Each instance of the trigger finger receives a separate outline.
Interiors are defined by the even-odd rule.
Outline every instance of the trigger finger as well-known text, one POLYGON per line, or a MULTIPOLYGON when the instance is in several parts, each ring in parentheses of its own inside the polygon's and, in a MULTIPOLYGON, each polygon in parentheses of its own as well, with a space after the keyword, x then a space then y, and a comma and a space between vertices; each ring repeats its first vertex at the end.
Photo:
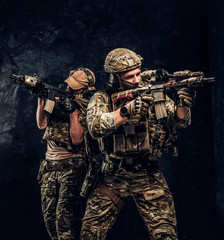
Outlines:
POLYGON ((148 103, 147 103, 143 101, 142 102, 142 106, 146 108, 148 107, 148 103))

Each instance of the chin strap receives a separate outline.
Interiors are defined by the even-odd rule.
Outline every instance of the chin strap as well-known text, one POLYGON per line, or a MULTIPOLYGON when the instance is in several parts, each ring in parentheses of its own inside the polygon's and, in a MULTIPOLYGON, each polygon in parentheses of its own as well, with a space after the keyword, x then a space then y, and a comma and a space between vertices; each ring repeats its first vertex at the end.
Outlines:
POLYGON ((141 82, 141 79, 140 82, 138 84, 132 83, 126 80, 122 79, 118 73, 116 73, 115 76, 116 77, 119 84, 119 90, 126 90, 133 89, 137 87, 138 87, 141 82))
POLYGON ((121 81, 123 81, 123 84, 122 82, 124 90, 132 89, 138 87, 139 85, 139 83, 135 84, 137 83, 132 83, 128 81, 121 78, 121 81))
POLYGON ((124 89, 120 75, 117 73, 115 75, 118 80, 120 90, 124 90, 124 89))

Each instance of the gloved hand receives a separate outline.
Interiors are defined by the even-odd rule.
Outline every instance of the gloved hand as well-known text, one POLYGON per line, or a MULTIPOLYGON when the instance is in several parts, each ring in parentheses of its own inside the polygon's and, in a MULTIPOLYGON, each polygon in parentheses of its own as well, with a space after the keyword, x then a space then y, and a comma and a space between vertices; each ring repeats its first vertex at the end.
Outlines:
POLYGON ((59 106, 61 110, 67 113, 71 113, 75 111, 76 109, 76 104, 71 99, 67 98, 66 98, 61 102, 60 101, 59 106))
POLYGON ((188 107, 190 108, 194 104, 196 96, 196 91, 194 89, 190 88, 182 88, 177 92, 178 98, 177 103, 177 107, 188 107))
POLYGON ((130 117, 132 117, 138 114, 141 116, 145 116, 147 113, 150 105, 153 101, 153 99, 152 97, 144 96, 142 97, 138 97, 127 104, 126 107, 128 111, 130 117))

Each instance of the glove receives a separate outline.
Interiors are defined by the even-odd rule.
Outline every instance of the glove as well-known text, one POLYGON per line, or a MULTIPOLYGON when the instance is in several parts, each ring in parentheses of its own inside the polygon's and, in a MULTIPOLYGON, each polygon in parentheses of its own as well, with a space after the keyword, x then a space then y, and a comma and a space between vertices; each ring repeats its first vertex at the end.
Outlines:
POLYGON ((153 98, 151 97, 145 96, 143 97, 137 97, 137 98, 133 100, 125 106, 130 117, 132 117, 139 114, 141 116, 145 116, 147 113, 150 105, 153 101, 153 98))
POLYGON ((177 103, 177 107, 187 107, 191 108, 195 101, 196 95, 196 91, 194 89, 190 88, 182 88, 177 92, 178 98, 177 103))
POLYGON ((60 109, 66 113, 71 113, 75 111, 76 109, 76 104, 71 99, 67 98, 66 98, 61 102, 59 104, 60 109))

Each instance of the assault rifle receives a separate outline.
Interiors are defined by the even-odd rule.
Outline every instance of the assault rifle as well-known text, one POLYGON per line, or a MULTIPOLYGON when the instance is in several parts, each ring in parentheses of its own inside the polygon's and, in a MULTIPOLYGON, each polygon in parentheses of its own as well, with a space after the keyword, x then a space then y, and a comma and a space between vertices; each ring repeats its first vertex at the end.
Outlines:
POLYGON ((210 83, 215 81, 215 77, 205 78, 203 72, 192 72, 188 70, 175 72, 171 74, 166 71, 162 69, 157 70, 149 70, 142 72, 141 76, 147 83, 141 87, 112 94, 113 109, 116 109, 120 107, 121 102, 124 102, 124 99, 132 99, 138 96, 146 96, 151 97, 154 105, 155 109, 156 116, 158 120, 167 117, 167 112, 165 106, 165 94, 170 94, 168 93, 176 92, 180 89, 186 87, 190 88, 194 88, 203 87, 205 84, 210 83))
MULTIPOLYGON (((69 92, 65 90, 63 84, 60 84, 58 88, 52 85, 44 83, 41 78, 35 75, 34 76, 10 74, 10 78, 14 80, 14 83, 21 85, 29 90, 34 96, 48 100, 48 108, 46 109, 45 110, 51 113, 53 110, 56 100, 59 104, 63 102, 65 103, 67 102, 72 104, 71 108, 74 109, 78 107, 84 109, 82 110, 86 111, 85 109, 80 102, 76 100, 74 95, 73 95, 69 92)), ((65 109, 60 109, 63 110, 65 109)))

